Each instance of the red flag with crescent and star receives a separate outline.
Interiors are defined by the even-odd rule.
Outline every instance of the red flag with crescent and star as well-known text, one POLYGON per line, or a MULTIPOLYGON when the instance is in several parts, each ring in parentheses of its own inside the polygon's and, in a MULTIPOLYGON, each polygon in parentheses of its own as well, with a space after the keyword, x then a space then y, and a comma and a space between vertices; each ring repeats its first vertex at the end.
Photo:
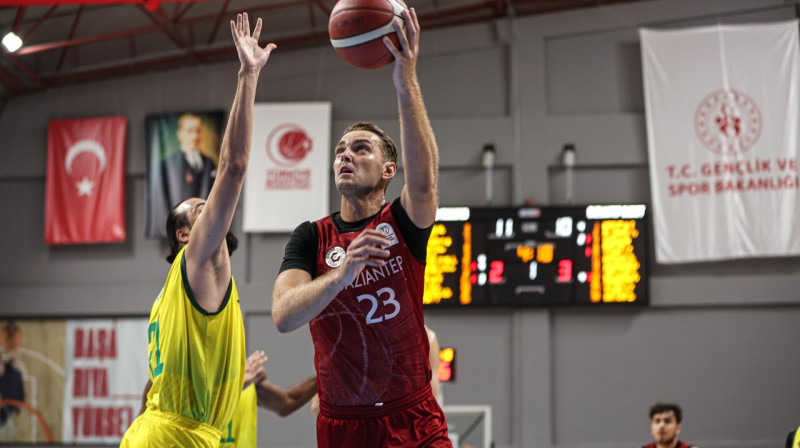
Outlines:
POLYGON ((127 117, 99 117, 93 118, 50 121, 48 131, 48 145, 46 191, 45 240, 47 244, 79 244, 120 242, 126 239, 125 214, 125 170, 127 117))

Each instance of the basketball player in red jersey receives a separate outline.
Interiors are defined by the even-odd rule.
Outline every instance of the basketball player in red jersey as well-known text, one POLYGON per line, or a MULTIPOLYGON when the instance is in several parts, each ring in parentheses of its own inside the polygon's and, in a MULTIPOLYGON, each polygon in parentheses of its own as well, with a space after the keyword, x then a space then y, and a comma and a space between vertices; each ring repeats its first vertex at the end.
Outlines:
POLYGON ((373 123, 359 123, 348 127, 335 149, 334 173, 336 186, 342 195, 340 212, 317 221, 300 224, 291 237, 273 292, 272 315, 278 330, 287 333, 309 322, 314 345, 320 407, 317 423, 318 447, 450 447, 444 415, 431 392, 428 336, 423 323, 422 300, 427 242, 437 209, 438 151, 417 79, 416 64, 418 55, 419 25, 414 9, 402 11, 407 30, 395 23, 400 49, 383 39, 395 59, 393 79, 398 98, 402 154, 405 170, 405 184, 399 198, 387 203, 384 190, 397 171, 397 150, 391 139, 373 123))

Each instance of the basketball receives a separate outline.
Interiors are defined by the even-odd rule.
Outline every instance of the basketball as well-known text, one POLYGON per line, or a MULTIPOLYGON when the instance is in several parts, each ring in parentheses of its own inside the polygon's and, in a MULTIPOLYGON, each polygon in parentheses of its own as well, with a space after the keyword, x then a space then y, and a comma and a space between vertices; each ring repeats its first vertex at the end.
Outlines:
POLYGON ((394 58, 383 42, 382 37, 388 35, 396 47, 400 48, 392 22, 397 20, 404 24, 401 13, 407 7, 402 0, 339 0, 331 12, 329 23, 329 34, 332 45, 341 58, 351 64, 361 68, 374 69, 382 67, 392 62, 394 58))

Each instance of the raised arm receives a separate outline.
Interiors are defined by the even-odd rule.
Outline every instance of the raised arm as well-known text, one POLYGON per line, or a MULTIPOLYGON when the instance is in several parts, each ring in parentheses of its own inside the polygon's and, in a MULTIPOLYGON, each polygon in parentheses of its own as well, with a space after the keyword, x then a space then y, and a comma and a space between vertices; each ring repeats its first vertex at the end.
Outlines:
POLYGON ((417 77, 416 66, 419 49, 419 24, 415 10, 411 8, 402 12, 406 27, 405 33, 399 23, 393 22, 401 46, 398 50, 388 38, 384 36, 384 43, 395 58, 393 80, 397 93, 400 123, 400 135, 405 184, 401 193, 401 201, 411 220, 418 228, 426 228, 433 224, 438 204, 437 188, 439 159, 437 145, 424 103, 417 77))
POLYGON ((272 383, 266 377, 256 384, 256 390, 259 406, 271 410, 282 417, 286 417, 307 403, 317 392, 316 376, 312 376, 286 390, 284 390, 272 383))
POLYGON ((238 74, 237 88, 221 147, 219 165, 216 180, 203 209, 192 228, 185 253, 188 279, 199 305, 207 311, 216 312, 224 299, 224 293, 230 281, 230 263, 225 238, 229 230, 239 197, 248 163, 252 136, 255 94, 259 75, 276 45, 270 43, 264 48, 259 47, 258 40, 263 22, 259 18, 251 36, 248 14, 239 14, 235 23, 231 20, 231 30, 241 65, 238 74))

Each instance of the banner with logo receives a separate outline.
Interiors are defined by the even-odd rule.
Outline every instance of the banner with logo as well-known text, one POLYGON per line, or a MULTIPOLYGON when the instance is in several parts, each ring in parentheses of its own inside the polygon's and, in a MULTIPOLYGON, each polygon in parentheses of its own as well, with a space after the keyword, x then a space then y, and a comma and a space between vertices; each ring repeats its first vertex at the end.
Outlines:
POLYGON ((224 112, 220 110, 200 112, 195 111, 147 115, 145 121, 148 161, 146 178, 147 188, 146 202, 147 206, 146 237, 151 238, 166 237, 166 219, 171 208, 186 199, 196 197, 207 199, 215 178, 219 158, 224 112))
POLYGON ((122 436, 140 410, 144 386, 148 379, 147 318, 127 318, 123 319, 84 319, 74 320, 56 319, 34 320, 25 319, 0 321, 0 387, 3 391, 0 400, 0 443, 63 444, 88 443, 119 444, 122 436))
POLYGON ((279 104, 255 104, 255 122, 250 160, 244 187, 244 232, 290 232, 302 222, 321 218, 329 213, 330 154, 333 150, 330 144, 331 103, 283 103, 279 104))
POLYGON ((657 262, 674 263, 754 257, 800 255, 800 212, 797 155, 798 147, 798 21, 780 23, 733 26, 713 26, 664 31, 640 29, 644 75, 649 161, 657 262))
POLYGON ((51 121, 48 128, 47 174, 45 198, 45 240, 47 244, 75 244, 120 242, 126 239, 125 214, 125 173, 127 117, 102 117, 94 118, 51 121))

